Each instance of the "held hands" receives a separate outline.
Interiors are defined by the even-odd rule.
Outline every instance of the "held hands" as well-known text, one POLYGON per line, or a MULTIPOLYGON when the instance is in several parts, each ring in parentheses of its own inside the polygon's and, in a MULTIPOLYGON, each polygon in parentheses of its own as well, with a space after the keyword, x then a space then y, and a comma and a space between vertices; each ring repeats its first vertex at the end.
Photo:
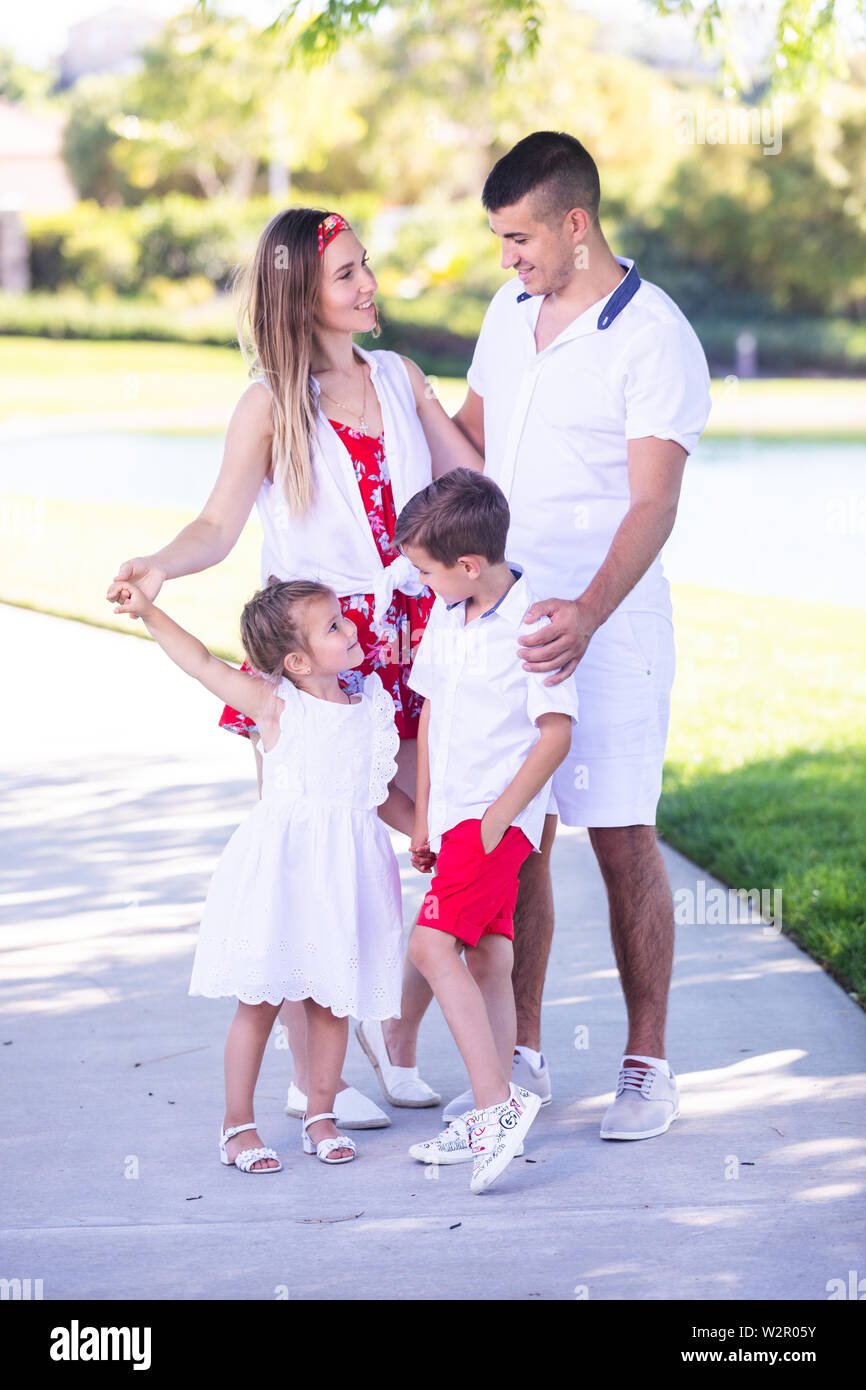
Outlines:
POLYGON ((436 862, 437 856, 429 847, 429 835, 427 825, 416 822, 415 828, 411 837, 410 850, 410 857, 413 867, 421 873, 431 873, 436 862))
POLYGON ((559 684, 573 673, 582 657, 598 624, 578 600, 552 598, 534 603, 523 617, 523 624, 533 623, 545 615, 552 620, 537 632, 520 639, 517 655, 524 664, 524 669, 535 673, 556 672, 543 682, 547 687, 559 684))
POLYGON ((130 580, 127 580, 122 593, 127 597, 117 596, 114 613, 125 613, 133 619, 142 618, 146 620, 154 613, 154 605, 142 590, 130 580))
POLYGON ((165 577, 161 570, 151 562, 150 557, 137 557, 121 564, 115 577, 106 594, 106 600, 123 605, 114 609, 116 613, 125 613, 134 618, 144 615, 132 611, 124 601, 130 597, 132 585, 136 585, 140 596, 152 603, 156 598, 164 582, 165 577))

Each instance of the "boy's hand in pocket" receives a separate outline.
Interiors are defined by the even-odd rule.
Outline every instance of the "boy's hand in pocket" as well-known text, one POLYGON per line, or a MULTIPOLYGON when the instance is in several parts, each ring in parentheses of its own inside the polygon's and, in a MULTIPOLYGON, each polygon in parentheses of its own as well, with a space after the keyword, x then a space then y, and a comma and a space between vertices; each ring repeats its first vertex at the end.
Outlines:
POLYGON ((491 853, 498 845, 509 827, 498 823, 494 812, 490 806, 480 820, 480 835, 485 854, 491 853))

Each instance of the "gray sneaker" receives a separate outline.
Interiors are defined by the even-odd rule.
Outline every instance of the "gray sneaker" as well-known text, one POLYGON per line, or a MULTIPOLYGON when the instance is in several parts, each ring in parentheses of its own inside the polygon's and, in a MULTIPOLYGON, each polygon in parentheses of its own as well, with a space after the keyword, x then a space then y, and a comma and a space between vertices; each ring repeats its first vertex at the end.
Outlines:
MULTIPOLYGON (((543 1106, 549 1105, 552 1097, 550 1078, 545 1057, 541 1056, 541 1067, 538 1071, 534 1070, 528 1060, 515 1049, 512 1062, 512 1082, 516 1085, 539 1095, 543 1106)), ((449 1122, 467 1112, 475 1104, 471 1088, 459 1095, 447 1104, 443 1112, 443 1118, 449 1122)))
POLYGON ((662 1135, 679 1115, 679 1096, 675 1076, 667 1077, 655 1067, 621 1067, 619 1074, 615 1100, 603 1116, 600 1132, 601 1139, 636 1140, 662 1135))

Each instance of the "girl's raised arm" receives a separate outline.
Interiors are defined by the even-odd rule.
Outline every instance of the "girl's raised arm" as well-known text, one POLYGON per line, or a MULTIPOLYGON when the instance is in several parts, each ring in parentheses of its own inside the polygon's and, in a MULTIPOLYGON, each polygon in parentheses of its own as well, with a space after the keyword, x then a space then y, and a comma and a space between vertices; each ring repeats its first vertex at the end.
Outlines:
POLYGON ((260 383, 252 383, 238 401, 228 426, 221 468, 213 488, 199 515, 162 549, 152 555, 136 557, 122 562, 106 594, 107 601, 115 602, 128 592, 131 581, 153 602, 166 580, 202 571, 221 562, 232 550, 250 514, 263 480, 270 468, 273 431, 271 400, 267 387, 260 383))
POLYGON ((253 719, 263 732, 266 725, 278 723, 282 702, 276 695, 272 685, 261 677, 240 671, 213 655, 204 644, 149 601, 138 587, 131 583, 126 586, 130 593, 129 599, 118 599, 119 608, 114 609, 142 619, 154 639, 173 662, 227 704, 253 719))

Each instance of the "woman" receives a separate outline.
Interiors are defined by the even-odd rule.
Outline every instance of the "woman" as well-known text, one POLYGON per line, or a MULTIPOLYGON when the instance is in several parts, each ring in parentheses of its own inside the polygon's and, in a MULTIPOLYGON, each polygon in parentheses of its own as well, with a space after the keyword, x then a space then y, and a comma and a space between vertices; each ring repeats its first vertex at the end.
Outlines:
MULTIPOLYGON (((343 678, 348 693, 374 668, 393 697, 401 741, 396 782, 414 799, 417 726, 422 701, 406 684, 411 658, 425 627, 434 596, 419 582, 416 569, 390 544, 397 515, 410 496, 456 465, 482 469, 482 459, 446 414, 414 361, 389 351, 364 351, 353 342, 354 333, 379 332, 374 296, 378 285, 358 237, 339 215, 315 209, 290 209, 277 214, 264 230, 251 265, 238 277, 241 293, 239 339, 254 380, 241 397, 229 422, 221 471, 200 515, 157 553, 124 561, 106 595, 112 601, 123 593, 124 581, 133 581, 152 602, 166 580, 205 570, 223 560, 237 541, 255 502, 263 528, 261 579, 317 578, 335 590, 343 613, 356 622, 365 662, 343 678)), ((406 960, 400 1021, 361 1024, 357 1033, 391 1104, 413 1107, 436 1105, 440 1099, 418 1075, 415 1054, 418 1026, 431 997, 426 981, 406 960)), ((285 1004, 281 1013, 296 1067, 287 1105, 289 1113, 304 1114, 307 1084, 305 1028, 302 1005, 285 1004)), ((389 1124, 386 1114, 342 1080, 336 1107, 340 1125, 364 1128, 389 1124)), ((261 757, 256 726, 226 706, 220 726, 252 739, 261 789, 261 757)))

